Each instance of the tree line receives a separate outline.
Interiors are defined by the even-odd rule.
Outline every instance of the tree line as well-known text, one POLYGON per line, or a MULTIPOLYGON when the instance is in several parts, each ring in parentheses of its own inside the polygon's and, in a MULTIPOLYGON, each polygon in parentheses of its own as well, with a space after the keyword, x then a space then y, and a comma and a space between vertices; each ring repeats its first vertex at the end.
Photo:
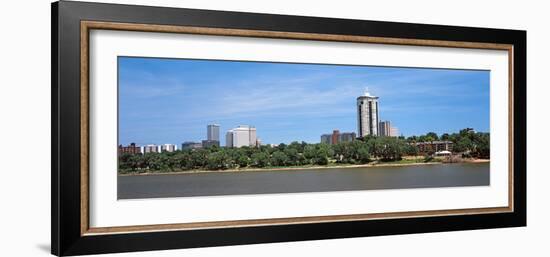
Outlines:
MULTIPOLYGON (((454 142, 454 148, 453 152, 465 154, 469 157, 489 158, 489 133, 476 133, 466 130, 462 130, 458 133, 438 135, 432 132, 419 136, 405 137, 383 137, 367 136, 351 142, 343 142, 332 145, 321 143, 311 144, 304 142, 293 142, 289 144, 282 143, 277 146, 264 145, 257 147, 251 147, 229 148, 213 146, 208 148, 179 150, 172 152, 137 154, 119 154, 119 173, 154 171, 216 170, 243 168, 287 167, 292 166, 326 165, 330 163, 349 164, 364 164, 374 161, 396 161, 401 160, 403 156, 416 156, 420 154, 416 146, 416 142, 431 142, 439 140, 448 140, 454 142)), ((434 153, 421 153, 429 156, 434 153)))

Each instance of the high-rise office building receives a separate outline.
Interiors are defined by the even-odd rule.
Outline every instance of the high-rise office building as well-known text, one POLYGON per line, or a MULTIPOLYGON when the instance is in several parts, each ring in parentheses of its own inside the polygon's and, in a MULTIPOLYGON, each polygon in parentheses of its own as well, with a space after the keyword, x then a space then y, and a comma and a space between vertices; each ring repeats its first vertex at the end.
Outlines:
POLYGON ((389 121, 380 121, 379 124, 379 128, 378 133, 379 131, 379 136, 387 136, 385 137, 391 136, 391 122, 389 121))
POLYGON ((364 95, 357 97, 357 105, 358 129, 358 136, 363 137, 368 135, 379 136, 378 129, 379 120, 378 109, 378 97, 370 95, 367 90, 364 95))
POLYGON ((258 146, 258 141, 256 132, 256 128, 246 125, 239 125, 238 127, 227 131, 226 136, 226 147, 236 147, 249 146, 253 147, 258 146))
POLYGON ((202 140, 202 146, 203 148, 207 148, 215 146, 219 147, 220 145, 220 135, 219 137, 220 131, 220 126, 217 124, 211 124, 207 125, 207 138, 206 140, 202 140))
POLYGON ((219 137, 220 131, 220 125, 216 124, 210 124, 208 125, 207 126, 207 140, 210 141, 219 141, 220 139, 220 135, 219 137))
POLYGON ((256 128, 254 127, 248 127, 249 131, 249 138, 248 143, 249 141, 249 146, 255 147, 258 146, 258 139, 256 133, 256 128))
POLYGON ((331 144, 331 139, 332 135, 330 134, 325 134, 321 135, 321 143, 327 144, 331 144))
POLYGON ((398 137, 399 135, 399 129, 396 127, 392 126, 390 121, 380 121, 379 124, 379 136, 392 137, 398 137))

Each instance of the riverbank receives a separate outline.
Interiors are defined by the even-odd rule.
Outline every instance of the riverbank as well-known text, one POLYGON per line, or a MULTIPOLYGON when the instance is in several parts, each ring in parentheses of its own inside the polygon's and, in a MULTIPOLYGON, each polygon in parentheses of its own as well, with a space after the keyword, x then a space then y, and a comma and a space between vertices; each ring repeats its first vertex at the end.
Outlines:
MULTIPOLYGON (((367 168, 372 167, 395 167, 412 166, 453 164, 455 163, 445 163, 440 160, 431 162, 425 162, 413 160, 415 162, 409 162, 413 159, 404 158, 403 160, 391 162, 383 162, 377 161, 366 164, 341 164, 331 163, 327 165, 310 165, 286 167, 276 167, 231 169, 223 170, 193 170, 171 171, 136 172, 126 173, 118 173, 118 176, 136 176, 159 175, 197 174, 210 173, 227 173, 250 172, 284 171, 314 170, 319 170, 349 168, 358 168, 363 167, 367 168)), ((487 163, 491 161, 488 159, 468 159, 458 163, 487 163)))

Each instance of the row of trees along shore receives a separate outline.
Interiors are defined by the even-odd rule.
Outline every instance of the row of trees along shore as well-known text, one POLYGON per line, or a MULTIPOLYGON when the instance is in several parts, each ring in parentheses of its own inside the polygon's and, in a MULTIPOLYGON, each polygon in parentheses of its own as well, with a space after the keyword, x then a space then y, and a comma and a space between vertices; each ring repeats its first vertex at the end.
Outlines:
MULTIPOLYGON (((314 144, 294 142, 273 147, 266 145, 258 147, 243 147, 239 148, 211 147, 204 149, 189 149, 170 152, 139 154, 123 154, 119 156, 119 173, 148 172, 170 172, 192 170, 219 170, 243 168, 263 168, 322 165, 351 164, 366 164, 374 161, 385 162, 400 161, 403 156, 420 156, 415 143, 420 142, 432 142, 440 140, 447 140, 453 142, 453 152, 464 157, 489 158, 489 133, 473 132, 465 129, 458 133, 438 135, 432 132, 420 136, 402 137, 377 137, 369 136, 350 142, 344 142, 332 145, 320 143, 314 144)), ((425 161, 430 161, 432 153, 422 153, 425 161)))

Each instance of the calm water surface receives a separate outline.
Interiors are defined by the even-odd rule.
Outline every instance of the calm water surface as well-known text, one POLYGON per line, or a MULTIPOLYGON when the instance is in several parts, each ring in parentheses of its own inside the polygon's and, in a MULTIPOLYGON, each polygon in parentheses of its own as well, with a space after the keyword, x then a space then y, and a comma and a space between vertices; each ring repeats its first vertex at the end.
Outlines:
POLYGON ((489 163, 470 163, 466 164, 446 164, 411 166, 393 167, 368 167, 309 170, 276 171, 217 173, 207 173, 136 176, 118 176, 118 199, 127 199, 177 197, 205 196, 256 194, 281 193, 315 192, 364 190, 422 188, 472 186, 488 186, 490 182, 489 163))

